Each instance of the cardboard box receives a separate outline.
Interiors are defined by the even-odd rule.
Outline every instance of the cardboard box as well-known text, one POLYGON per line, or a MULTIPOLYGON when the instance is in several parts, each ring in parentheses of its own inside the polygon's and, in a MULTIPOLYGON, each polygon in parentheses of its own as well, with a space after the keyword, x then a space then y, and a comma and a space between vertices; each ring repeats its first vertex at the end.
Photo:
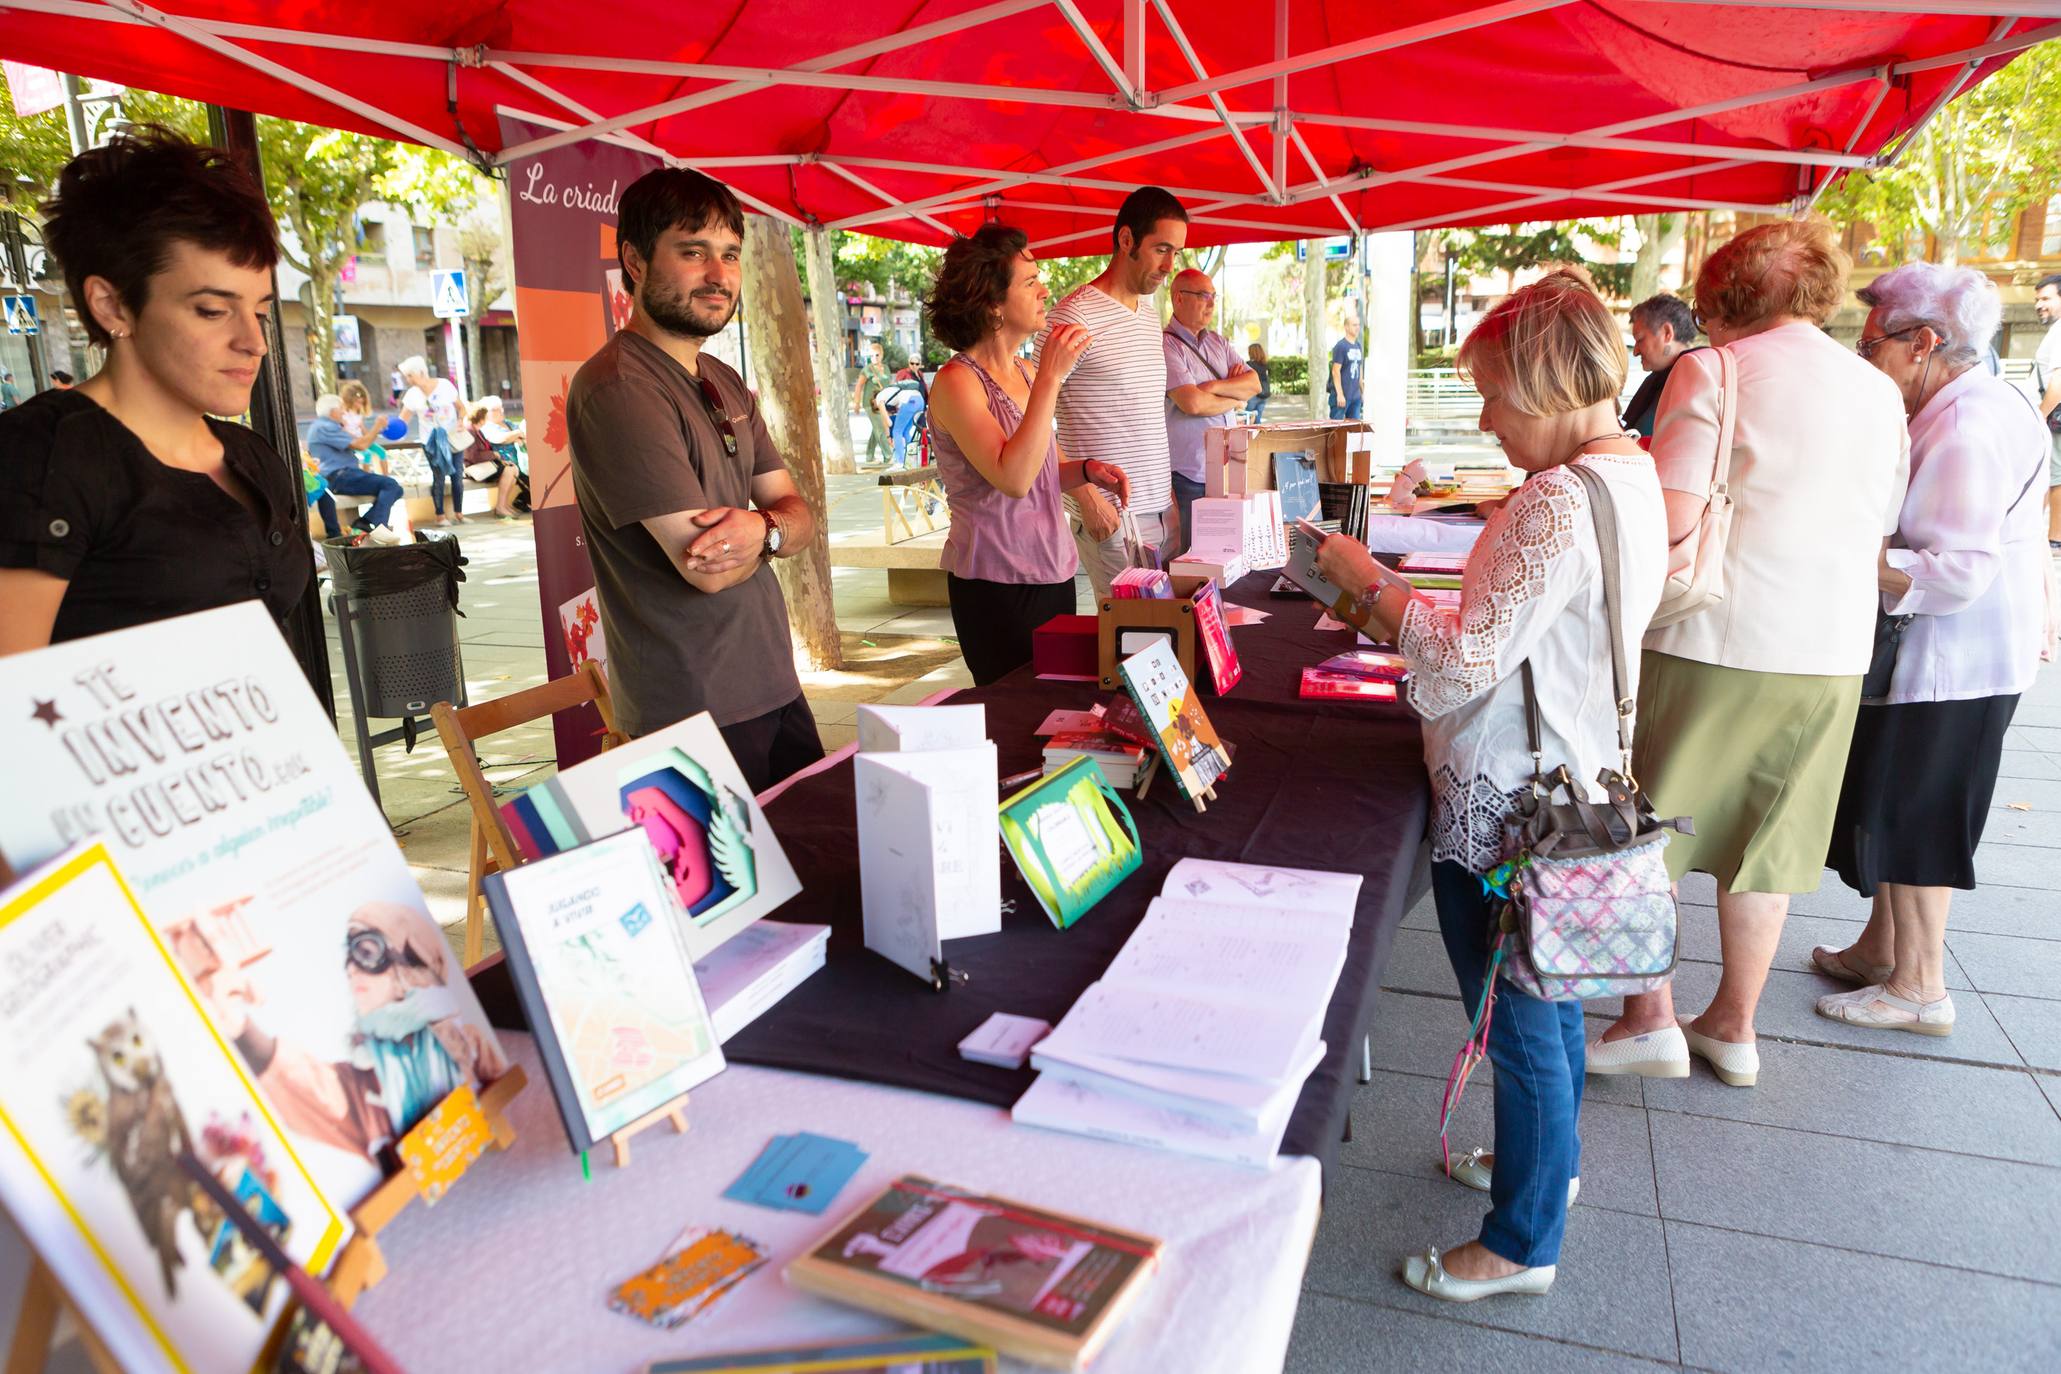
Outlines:
POLYGON ((1123 690, 1123 684, 1117 667, 1121 660, 1149 646, 1149 639, 1156 634, 1171 637, 1178 662, 1192 683, 1195 679, 1197 632, 1193 599, 1195 592, 1212 580, 1204 577, 1174 576, 1174 599, 1124 599, 1104 596, 1099 603, 1097 650, 1098 679, 1104 690, 1123 690))
POLYGON ((1097 656, 1098 616, 1068 614, 1055 617, 1033 631, 1033 672, 1039 676, 1058 676, 1091 680, 1098 676, 1097 656))
POLYGON ((1372 429, 1363 421, 1327 421, 1233 426, 1205 431, 1206 495, 1211 496, 1239 496, 1250 492, 1276 489, 1273 473, 1272 454, 1297 450, 1316 454, 1318 481, 1368 483, 1372 477, 1372 429))

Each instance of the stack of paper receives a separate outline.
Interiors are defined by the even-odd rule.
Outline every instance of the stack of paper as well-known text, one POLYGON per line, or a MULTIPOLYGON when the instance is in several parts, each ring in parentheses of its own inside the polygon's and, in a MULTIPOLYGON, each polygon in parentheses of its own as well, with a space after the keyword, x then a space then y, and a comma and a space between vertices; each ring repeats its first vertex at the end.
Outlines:
POLYGON ((825 964, 829 926, 760 920, 693 965, 694 972, 707 1003, 718 1040, 724 1044, 825 964))
POLYGON ((1031 1053, 1040 1078, 1012 1110, 1017 1122, 1262 1167, 1272 1163, 1306 1078, 1323 1059, 1322 1021, 1346 955, 1361 879, 1354 875, 1190 859, 1178 863, 1115 962, 1031 1053))
POLYGON ((1147 748, 1113 731, 1103 730, 1056 733, 1048 739, 1043 755, 1042 774, 1050 776, 1077 757, 1085 756, 1094 760, 1111 786, 1128 789, 1135 786, 1137 775, 1144 765, 1148 754, 1147 748))

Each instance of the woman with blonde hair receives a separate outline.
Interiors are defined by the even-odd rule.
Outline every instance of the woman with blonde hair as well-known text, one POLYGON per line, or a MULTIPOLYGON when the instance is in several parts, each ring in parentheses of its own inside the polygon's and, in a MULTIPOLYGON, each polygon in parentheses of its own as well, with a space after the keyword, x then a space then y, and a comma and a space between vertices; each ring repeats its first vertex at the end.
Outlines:
MULTIPOLYGON (((1546 767, 1563 762, 1596 802, 1605 799, 1587 780, 1622 764, 1603 574, 1614 561, 1623 591, 1619 630, 1627 641, 1650 621, 1665 577, 1665 514, 1651 463, 1618 423, 1616 407, 1628 364, 1617 324, 1587 282, 1563 270, 1513 295, 1485 317, 1467 339, 1458 360, 1483 398, 1480 425, 1529 478, 1489 519, 1465 566, 1459 611, 1453 615, 1381 578, 1365 548, 1343 535, 1326 539, 1317 558, 1324 574, 1359 599, 1374 634, 1391 639, 1410 663, 1408 700, 1424 720, 1425 760, 1433 785, 1433 890, 1445 945, 1467 1008, 1481 1003, 1495 930, 1482 878, 1504 860, 1506 830, 1537 770, 1527 744, 1525 668, 1533 682, 1546 767), (1586 480, 1576 468, 1599 480, 1617 520, 1614 558, 1605 558, 1586 480)), ((1452 1171, 1456 1180, 1491 1192, 1492 1206, 1477 1240, 1409 1258, 1402 1274, 1409 1286, 1444 1300, 1469 1301, 1503 1292, 1544 1293, 1551 1284, 1579 1172, 1577 1122, 1583 1083, 1583 1020, 1579 1003, 1539 1001, 1504 981, 1495 988, 1488 1051, 1495 1065, 1495 1150, 1475 1150, 1452 1171)))
POLYGON ((369 427, 374 432, 374 442, 365 447, 366 462, 382 475, 392 475, 386 449, 377 442, 378 432, 384 426, 386 417, 382 415, 373 416, 370 391, 361 380, 347 379, 339 385, 338 392, 344 408, 338 418, 353 439, 364 437, 369 427))
POLYGON ((1736 363, 1728 489, 1734 513, 1722 558, 1723 598, 1646 637, 1635 769, 1659 813, 1693 815, 1696 834, 1676 838, 1666 853, 1676 879, 1694 869, 1715 876, 1723 968, 1718 990, 1700 1017, 1677 1024, 1670 988, 1626 998, 1623 1015, 1587 1048, 1590 1073, 1686 1077, 1692 1052, 1730 1086, 1753 1086, 1760 1071, 1753 1016, 1774 957, 1792 894, 1814 892, 1820 882, 1874 631, 1878 552, 1896 526, 1907 477, 1909 442, 1896 385, 1821 329, 1843 299, 1850 262, 1823 223, 1787 221, 1752 228, 1716 250, 1699 272, 1694 296, 1712 348, 1685 353, 1674 365, 1661 398, 1651 451, 1667 503, 1669 541, 1681 546, 1697 530, 1711 499, 1721 411, 1721 349, 1736 363))

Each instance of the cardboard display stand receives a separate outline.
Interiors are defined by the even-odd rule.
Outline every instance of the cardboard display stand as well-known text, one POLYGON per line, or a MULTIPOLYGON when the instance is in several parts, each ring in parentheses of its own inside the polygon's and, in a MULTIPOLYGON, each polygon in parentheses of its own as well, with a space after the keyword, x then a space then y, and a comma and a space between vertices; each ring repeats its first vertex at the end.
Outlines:
POLYGON ((1172 599, 1102 597, 1099 602, 1097 650, 1099 685, 1106 690, 1122 690, 1118 664, 1144 647, 1153 634, 1165 635, 1173 641, 1174 651, 1184 673, 1194 679, 1198 644, 1194 594, 1210 581, 1205 577, 1173 576, 1175 595, 1172 599))
POLYGON ((1368 483, 1372 477, 1372 428, 1364 421, 1332 421, 1232 426, 1205 430, 1206 495, 1213 497, 1234 496, 1274 489, 1273 454, 1285 452, 1315 453, 1317 478, 1320 482, 1368 483))

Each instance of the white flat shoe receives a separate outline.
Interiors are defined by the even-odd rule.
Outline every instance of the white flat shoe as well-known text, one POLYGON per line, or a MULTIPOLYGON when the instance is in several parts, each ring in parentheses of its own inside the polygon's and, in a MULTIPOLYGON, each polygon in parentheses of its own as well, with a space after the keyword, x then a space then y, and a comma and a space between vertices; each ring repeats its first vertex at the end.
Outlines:
POLYGON ((1954 1031, 1955 1013, 1950 995, 1927 1003, 1894 996, 1877 984, 1846 993, 1826 995, 1817 1000, 1816 1009, 1819 1015, 1849 1024, 1871 1028, 1904 1031, 1933 1036, 1948 1036, 1954 1031))
POLYGON ((1750 1087, 1756 1084, 1759 1065, 1757 1046, 1752 1043, 1725 1042, 1703 1035, 1683 1024, 1681 1030, 1690 1052, 1706 1061, 1719 1080, 1733 1087, 1750 1087))
POLYGON ((1616 1041, 1592 1040, 1585 1047, 1586 1073, 1604 1076, 1625 1075, 1667 1079, 1686 1078, 1689 1074, 1689 1048, 1679 1027, 1669 1027, 1616 1041))
MULTIPOLYGON (((1494 1154, 1485 1148, 1477 1147, 1453 1164, 1451 1176, 1453 1180, 1477 1191, 1486 1192, 1491 1191, 1494 1154)), ((1574 1205, 1580 1191, 1581 1181, 1577 1176, 1569 1181, 1568 1206, 1574 1205)))
POLYGON ((1552 1265, 1527 1268, 1503 1278, 1480 1280, 1457 1279, 1444 1270, 1437 1248, 1432 1247, 1424 1255, 1412 1255, 1405 1260, 1401 1276, 1406 1285, 1419 1292, 1448 1302, 1465 1303, 1505 1293, 1539 1296, 1548 1292, 1557 1273, 1557 1266, 1552 1265))

